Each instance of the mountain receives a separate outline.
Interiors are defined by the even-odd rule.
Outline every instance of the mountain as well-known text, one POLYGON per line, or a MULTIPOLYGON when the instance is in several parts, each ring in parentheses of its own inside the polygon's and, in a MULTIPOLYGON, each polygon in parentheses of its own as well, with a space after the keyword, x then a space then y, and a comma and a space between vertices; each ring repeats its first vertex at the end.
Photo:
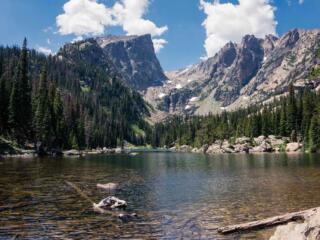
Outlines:
POLYGON ((67 44, 59 51, 58 56, 62 56, 69 61, 80 61, 89 64, 94 65, 106 70, 110 74, 118 74, 124 83, 138 91, 142 91, 152 86, 159 86, 167 79, 155 54, 152 40, 150 35, 134 36, 109 36, 104 37, 92 38, 72 43, 67 44))
POLYGON ((244 36, 240 44, 230 42, 225 45, 215 56, 181 70, 167 73, 168 79, 162 86, 150 87, 145 94, 145 99, 152 104, 163 113, 194 114, 206 114, 210 112, 217 113, 226 110, 231 110, 266 101, 287 92, 289 84, 292 82, 297 87, 302 87, 307 86, 314 88, 319 87, 319 78, 310 77, 311 70, 319 66, 320 30, 301 30, 295 29, 285 34, 280 38, 270 35, 266 36, 264 40, 251 35, 244 36))
POLYGON ((126 141, 138 145, 145 144, 146 131, 150 128, 145 119, 149 114, 149 108, 139 93, 122 82, 122 77, 118 74, 105 71, 104 66, 95 63, 101 61, 103 49, 96 45, 89 43, 95 40, 87 40, 82 42, 65 45, 56 56, 45 56, 33 50, 28 50, 25 45, 23 49, 15 47, 0 47, 0 135, 10 139, 16 140, 19 144, 40 142, 42 147, 49 149, 57 149, 111 147, 120 146, 126 141), (26 112, 27 104, 30 100, 33 108, 26 112), (21 98, 23 93, 27 93, 28 102, 21 98), (81 50, 73 50, 79 47, 81 50))

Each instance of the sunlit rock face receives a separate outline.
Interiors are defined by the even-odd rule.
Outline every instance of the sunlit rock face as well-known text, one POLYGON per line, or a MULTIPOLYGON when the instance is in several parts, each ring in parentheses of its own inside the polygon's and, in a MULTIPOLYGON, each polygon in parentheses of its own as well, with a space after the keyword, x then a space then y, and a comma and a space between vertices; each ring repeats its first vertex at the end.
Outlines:
POLYGON ((110 36, 87 39, 85 40, 67 44, 61 49, 58 55, 73 60, 81 60, 86 64, 98 65, 112 74, 117 75, 128 85, 137 90, 142 91, 149 87, 162 85, 162 82, 167 79, 156 56, 152 40, 150 35, 143 35, 141 36, 110 36))
POLYGON ((167 73, 168 79, 162 86, 152 87, 148 88, 145 94, 145 99, 151 103, 159 110, 167 113, 190 114, 206 114, 210 112, 215 113, 227 110, 231 110, 257 103, 268 101, 287 92, 290 83, 302 88, 306 86, 316 88, 318 87, 319 81, 313 79, 309 79, 309 74, 312 68, 319 64, 320 60, 317 51, 320 47, 320 30, 300 30, 296 29, 287 33, 280 38, 270 35, 266 36, 265 39, 259 39, 252 35, 244 36, 240 44, 230 43, 226 44, 216 55, 199 63, 177 71, 167 73))

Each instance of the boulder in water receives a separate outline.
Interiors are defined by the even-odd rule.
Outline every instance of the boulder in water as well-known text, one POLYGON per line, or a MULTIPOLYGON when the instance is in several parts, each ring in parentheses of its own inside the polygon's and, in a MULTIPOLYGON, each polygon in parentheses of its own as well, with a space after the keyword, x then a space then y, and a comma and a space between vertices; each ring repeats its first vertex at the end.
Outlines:
POLYGON ((98 204, 94 204, 94 208, 110 210, 117 209, 124 209, 128 206, 127 205, 126 201, 122 200, 119 199, 113 196, 111 196, 101 200, 98 204))

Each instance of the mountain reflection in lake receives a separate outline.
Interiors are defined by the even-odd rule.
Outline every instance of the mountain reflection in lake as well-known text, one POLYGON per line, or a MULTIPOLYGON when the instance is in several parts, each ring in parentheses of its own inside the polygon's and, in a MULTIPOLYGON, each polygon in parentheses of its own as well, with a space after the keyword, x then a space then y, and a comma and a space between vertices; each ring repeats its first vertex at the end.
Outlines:
POLYGON ((208 156, 193 154, 171 153, 141 153, 136 156, 121 155, 105 156, 90 156, 83 158, 45 159, 7 159, 1 161, 0 188, 0 239, 9 239, 13 237, 24 239, 109 239, 113 238, 130 239, 175 239, 179 238, 192 239, 264 239, 272 234, 273 229, 241 235, 221 236, 215 231, 219 226, 255 220, 283 213, 320 206, 320 155, 292 155, 276 154, 254 155, 226 155, 208 156), (97 183, 115 182, 120 184, 121 189, 115 192, 116 196, 129 202, 127 212, 136 212, 140 218, 135 222, 123 223, 114 216, 100 214, 93 212, 90 203, 65 184, 64 179, 77 184, 95 203, 108 196, 107 192, 96 188, 97 183), (6 209, 2 206, 16 206, 16 208, 6 209))

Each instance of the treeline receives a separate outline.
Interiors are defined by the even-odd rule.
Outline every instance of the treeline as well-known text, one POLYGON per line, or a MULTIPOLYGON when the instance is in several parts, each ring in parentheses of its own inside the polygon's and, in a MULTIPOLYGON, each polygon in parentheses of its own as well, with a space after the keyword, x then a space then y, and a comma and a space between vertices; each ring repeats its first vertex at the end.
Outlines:
POLYGON ((122 145, 126 141, 139 145, 146 143, 146 134, 142 129, 149 131, 149 125, 144 121, 144 117, 149 114, 148 108, 139 94, 125 86, 117 76, 111 75, 96 66, 73 61, 68 61, 61 56, 45 56, 27 48, 27 43, 25 39, 21 50, 19 47, 0 47, 0 136, 16 141, 20 145, 31 145, 40 144, 43 148, 48 149, 59 148, 57 149, 108 147, 114 147, 122 145))
POLYGON ((177 116, 168 120, 167 122, 156 124, 152 134, 152 145, 159 147, 176 145, 188 145, 196 147, 200 147, 205 144, 211 144, 216 140, 227 139, 231 140, 243 136, 252 137, 257 137, 261 135, 275 135, 284 137, 288 137, 293 141, 297 141, 302 142, 307 150, 314 151, 320 148, 320 95, 316 93, 314 89, 306 87, 304 90, 295 90, 293 85, 290 85, 288 96, 278 99, 267 105, 258 105, 232 112, 224 112, 218 115, 181 117, 177 116))

